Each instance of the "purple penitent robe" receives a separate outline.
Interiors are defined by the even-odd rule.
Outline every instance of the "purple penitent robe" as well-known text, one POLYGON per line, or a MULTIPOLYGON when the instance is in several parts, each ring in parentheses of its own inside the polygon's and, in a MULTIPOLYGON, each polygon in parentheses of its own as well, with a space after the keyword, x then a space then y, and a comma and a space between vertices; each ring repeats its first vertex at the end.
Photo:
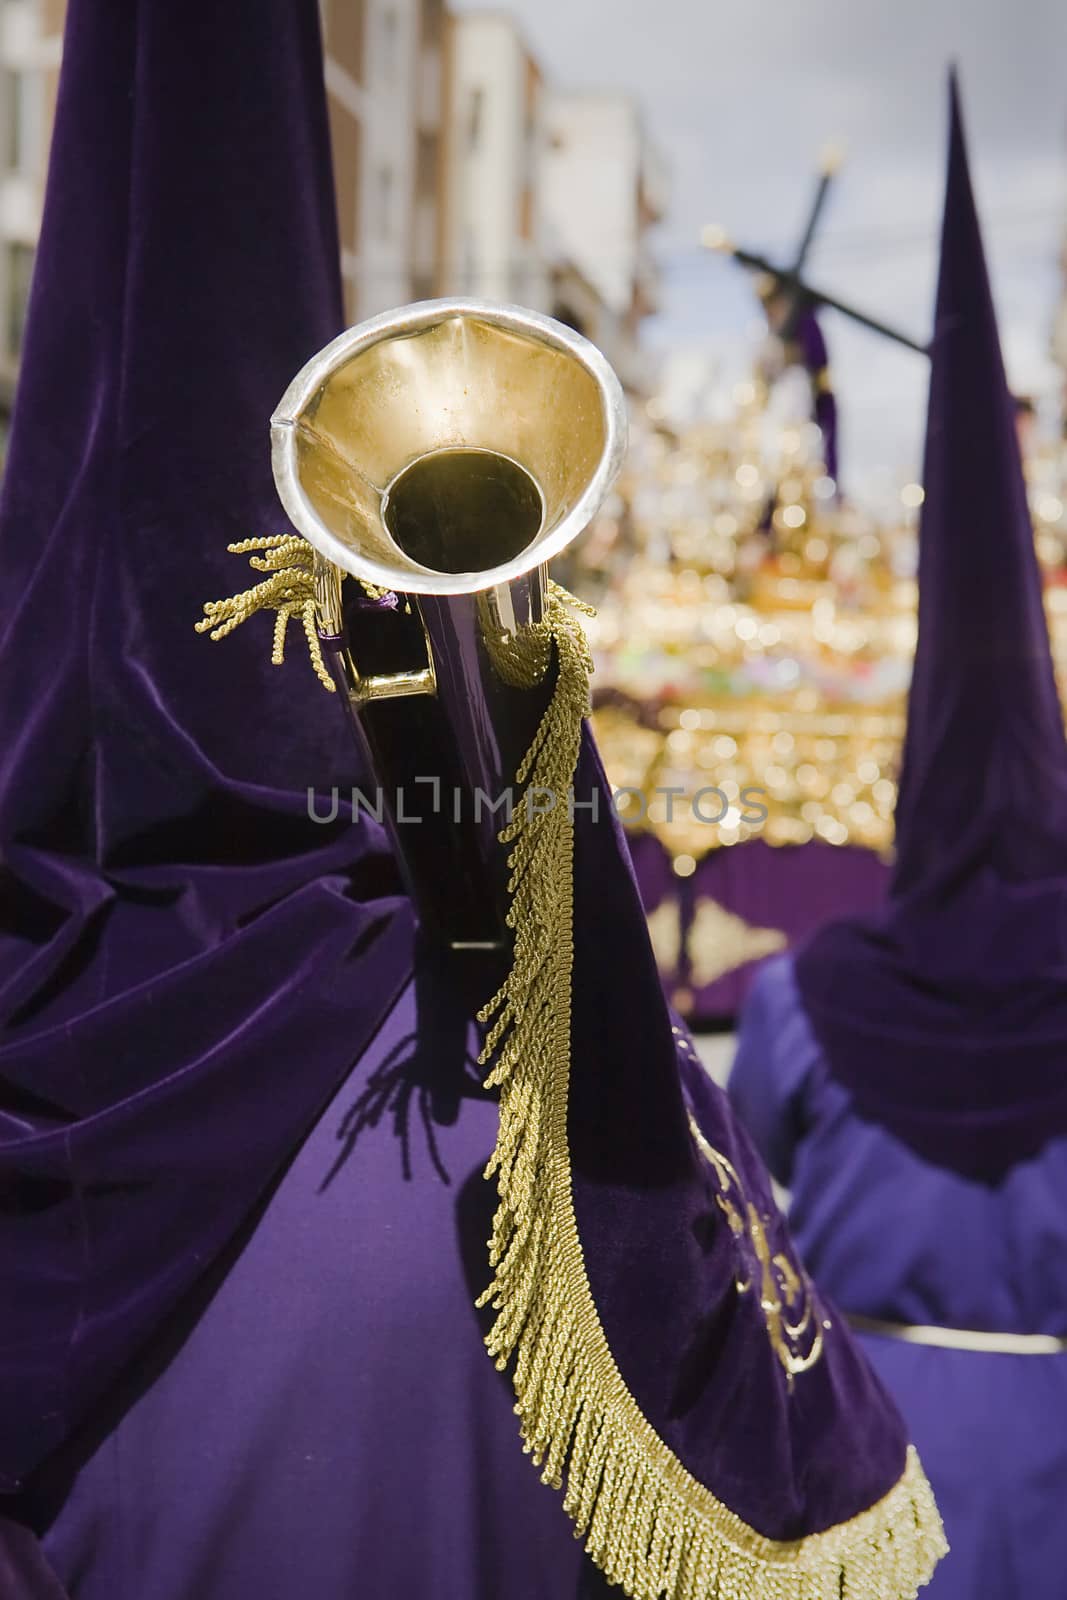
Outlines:
MULTIPOLYGON (((269 469, 268 418, 287 382, 341 325, 340 283, 316 0, 70 1, 48 190, 0 516, 0 833, 9 917, 0 926, 0 1600, 160 1600, 569 1599, 586 1580, 569 1516, 519 1448, 519 1419, 601 1565, 636 1595, 702 1600, 720 1574, 770 1600, 804 1582, 897 1600, 925 1576, 942 1548, 936 1513, 896 1409, 797 1269, 762 1166, 667 1013, 607 782, 586 736, 573 786, 600 799, 539 855, 533 998, 519 995, 498 1054, 499 1108, 469 1063, 468 1018, 500 981, 438 981, 380 828, 342 808, 329 825, 310 818, 306 794, 365 779, 338 706, 307 669, 273 670, 270 625, 217 648, 192 632, 205 598, 233 592, 230 544, 285 531, 269 469), (497 1234, 493 1314, 503 1374, 486 1358, 474 1301, 490 1280, 489 1233, 497 1234), (799 1316, 790 1328, 751 1283, 774 1268, 799 1316), (512 1141, 494 1185, 481 1177, 500 1125, 512 1141)), ((577 645, 561 654, 560 729, 585 691, 577 645)))
POLYGON ((417 1001, 414 984, 405 990, 230 1259, 77 1446, 46 1474, 22 1509, 39 1524, 45 1556, 72 1600, 292 1600, 304 1593, 333 1597, 438 1596, 461 1600, 567 1600, 577 1595, 583 1556, 556 1494, 541 1484, 521 1450, 511 1382, 485 1356, 473 1301, 485 1282, 493 1190, 481 1177, 495 1140, 497 1109, 469 1061, 464 1030, 446 1020, 433 985, 417 1001))
MULTIPOLYGON (((797 994, 791 957, 767 962, 749 994, 729 1094, 773 1173, 791 1191, 790 1230, 813 1280, 846 1313, 890 1323, 1014 1334, 1067 1334, 1067 1140, 1060 1138, 992 1183, 975 1181, 923 1160, 884 1128, 861 1118, 847 1089, 831 1076, 797 994)), ((902 1411, 939 1501, 951 1550, 924 1592, 933 1600, 1061 1600, 1067 1585, 1067 1527, 1061 1507, 1067 1478, 1067 1355, 994 1353, 919 1345, 885 1334, 859 1334, 866 1354, 902 1411)))

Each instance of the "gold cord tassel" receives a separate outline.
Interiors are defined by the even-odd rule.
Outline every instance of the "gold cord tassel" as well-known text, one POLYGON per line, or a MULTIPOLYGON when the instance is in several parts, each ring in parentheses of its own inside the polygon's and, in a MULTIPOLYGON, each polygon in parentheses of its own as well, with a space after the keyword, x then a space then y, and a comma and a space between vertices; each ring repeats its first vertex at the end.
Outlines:
POLYGON ((276 614, 271 661, 275 665, 283 665, 286 634, 290 620, 297 618, 301 621, 312 666, 322 686, 330 692, 336 692, 336 686, 323 657, 316 625, 314 563, 314 552, 306 540, 293 534, 246 539, 228 546, 230 554, 250 554, 250 567, 270 575, 252 588, 226 599, 204 603, 204 618, 195 625, 197 633, 209 632, 212 640, 221 640, 259 611, 274 610, 276 614))
POLYGON ((634 1600, 910 1600, 947 1549, 933 1496, 913 1448, 901 1479, 879 1503, 843 1524, 791 1543, 772 1541, 755 1532, 690 1475, 645 1419, 615 1364, 592 1298, 573 1209, 567 1118, 571 1052, 574 824, 565 798, 573 781, 589 698, 590 656, 581 628, 569 610, 570 597, 552 585, 544 624, 514 639, 513 673, 522 678, 524 654, 544 672, 554 644, 559 670, 552 698, 516 778, 524 791, 500 840, 508 846, 514 957, 508 980, 479 1015, 488 1028, 482 1060, 494 1062, 486 1083, 500 1088, 499 1140, 485 1176, 496 1176, 499 1199, 490 1242, 491 1284, 479 1300, 497 1313, 486 1345, 500 1370, 511 1363, 523 1439, 545 1482, 565 1489, 564 1505, 597 1565, 634 1600), (548 790, 557 800, 550 811, 535 805, 536 792, 548 790))

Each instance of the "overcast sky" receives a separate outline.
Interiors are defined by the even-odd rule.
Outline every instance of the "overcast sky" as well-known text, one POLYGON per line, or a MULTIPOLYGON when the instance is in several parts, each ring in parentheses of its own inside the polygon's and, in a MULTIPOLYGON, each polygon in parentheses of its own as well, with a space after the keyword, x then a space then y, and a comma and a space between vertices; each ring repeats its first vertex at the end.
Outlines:
MULTIPOLYGON (((732 347, 753 327, 754 303, 744 276, 728 261, 710 257, 694 244, 704 221, 721 222, 737 241, 788 257, 809 202, 819 151, 832 140, 847 151, 809 270, 814 281, 920 337, 929 332, 936 262, 934 252, 944 168, 947 64, 959 64, 976 188, 986 232, 1011 381, 1019 391, 1050 388, 1049 329, 1059 287, 1058 257, 1067 225, 1067 0, 680 0, 512 0, 498 7, 514 14, 551 81, 564 87, 629 88, 642 103, 649 132, 671 169, 671 210, 655 241, 664 270, 664 313, 649 326, 649 339, 671 350, 732 347)), ((832 315, 825 324, 844 415, 845 468, 865 475, 877 460, 894 469, 914 464, 921 429, 926 377, 924 359, 845 326, 832 315)))

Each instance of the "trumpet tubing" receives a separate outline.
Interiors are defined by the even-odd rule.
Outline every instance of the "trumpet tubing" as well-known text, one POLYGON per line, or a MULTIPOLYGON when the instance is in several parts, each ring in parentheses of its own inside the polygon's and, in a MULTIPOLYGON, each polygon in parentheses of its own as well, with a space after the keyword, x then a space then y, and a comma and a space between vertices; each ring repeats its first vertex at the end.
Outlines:
POLYGON ((352 328, 312 359, 294 379, 272 419, 273 466, 280 497, 293 523, 316 549, 316 602, 319 630, 356 730, 384 796, 396 845, 423 920, 453 947, 506 945, 506 867, 497 837, 503 819, 494 805, 506 794, 545 704, 548 686, 523 683, 508 667, 508 649, 542 617, 546 563, 574 540, 595 513, 621 465, 626 433, 623 393, 604 357, 576 333, 536 313, 474 301, 418 304, 352 328), (408 809, 419 792, 434 805, 415 822, 408 809))

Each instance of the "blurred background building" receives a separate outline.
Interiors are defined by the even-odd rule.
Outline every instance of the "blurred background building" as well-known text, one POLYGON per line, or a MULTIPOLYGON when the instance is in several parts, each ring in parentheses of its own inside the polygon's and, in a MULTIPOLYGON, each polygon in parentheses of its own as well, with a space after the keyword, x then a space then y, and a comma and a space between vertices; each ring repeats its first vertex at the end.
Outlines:
POLYGON ((665 217, 669 188, 665 164, 647 135, 640 111, 632 96, 620 93, 556 93, 547 102, 545 150, 541 169, 545 211, 551 226, 556 257, 562 269, 573 262, 592 291, 592 297, 573 307, 567 296, 576 292, 562 279, 553 313, 576 326, 608 353, 627 386, 635 390, 648 389, 652 375, 639 343, 642 322, 660 309, 659 273, 650 243, 650 230, 665 217))
POLYGON ((1060 257, 1062 276, 1062 283, 1060 297, 1054 316, 1051 343, 1051 354, 1062 375, 1063 383, 1063 409, 1067 413, 1067 227, 1065 227, 1063 244, 1060 257))
POLYGON ((429 297, 436 291, 443 245, 445 172, 444 139, 447 118, 448 46, 447 16, 442 0, 322 0, 328 96, 347 316, 353 322, 412 299, 429 297))
MULTIPOLYGON (((647 139, 636 102, 625 95, 556 94, 513 18, 505 11, 452 15, 442 0, 321 0, 346 312, 351 323, 412 299, 457 293, 517 302, 560 316, 598 342, 634 390, 648 385, 650 374, 638 344, 641 323, 657 306, 657 278, 647 234, 667 204, 665 168, 647 139)), ((0 413, 9 414, 41 213, 66 8, 65 0, 0 0, 0 307, 0 413)))
POLYGON ((5 417, 9 412, 20 351, 34 255, 39 230, 61 52, 66 0, 5 0, 0 12, 0 290, 0 409, 5 417))
POLYGON ((551 294, 540 169, 543 151, 545 86, 542 73, 513 20, 507 14, 486 12, 454 17, 450 23, 451 61, 445 196, 445 247, 440 274, 442 291, 545 307, 551 294))

